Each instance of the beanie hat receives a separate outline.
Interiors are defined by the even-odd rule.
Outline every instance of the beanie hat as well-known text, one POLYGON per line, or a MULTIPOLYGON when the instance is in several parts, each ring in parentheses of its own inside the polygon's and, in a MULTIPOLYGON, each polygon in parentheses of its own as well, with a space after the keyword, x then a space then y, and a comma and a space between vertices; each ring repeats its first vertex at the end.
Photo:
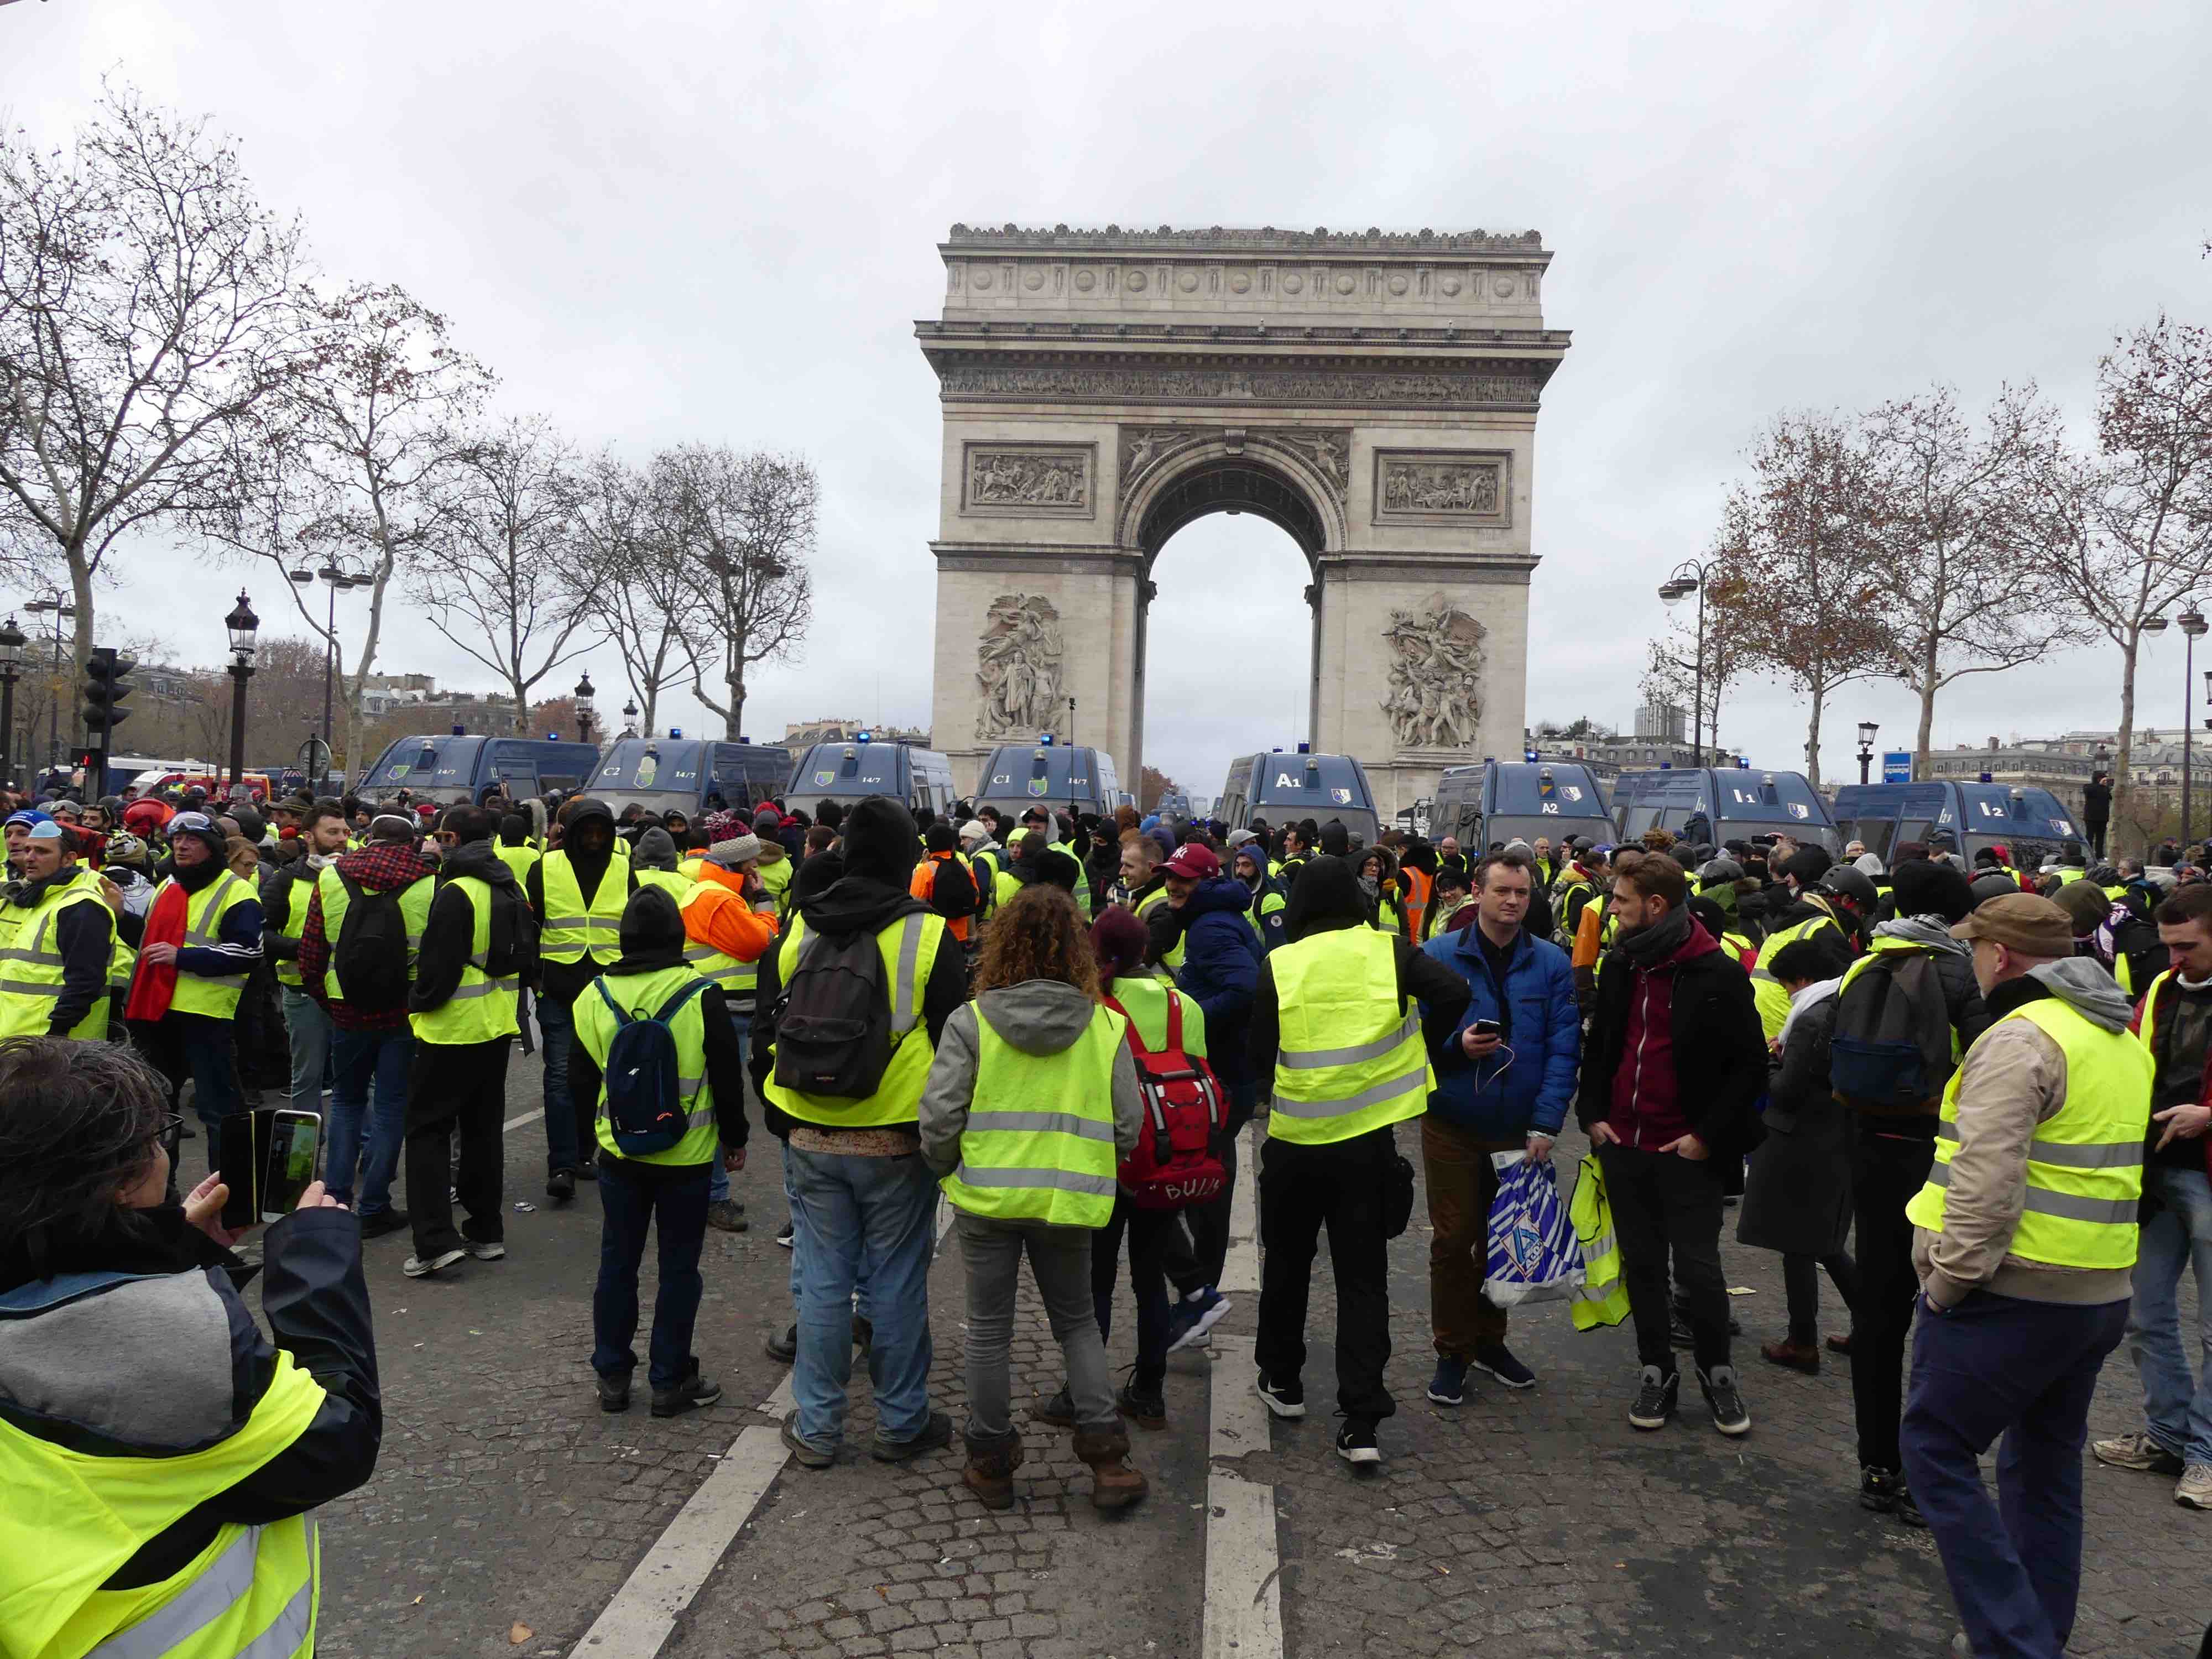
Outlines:
POLYGON ((747 834, 714 842, 708 850, 710 860, 727 869, 761 856, 763 844, 758 835, 747 834))
POLYGON ((855 805, 842 817, 843 860, 848 875, 884 882, 904 889, 914 868, 919 834, 912 815, 903 805, 885 796, 870 796, 855 805))

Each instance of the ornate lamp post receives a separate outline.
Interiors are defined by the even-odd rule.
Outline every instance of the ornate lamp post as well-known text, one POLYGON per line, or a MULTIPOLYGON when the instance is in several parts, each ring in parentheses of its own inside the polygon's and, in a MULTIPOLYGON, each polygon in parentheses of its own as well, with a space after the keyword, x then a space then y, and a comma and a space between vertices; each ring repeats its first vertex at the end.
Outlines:
POLYGON ((1857 726, 1858 753, 1862 785, 1869 784, 1870 768, 1879 723, 1871 721, 1860 721, 1857 726))
POLYGON ((574 697, 577 720, 579 742, 588 743, 592 741, 591 732, 594 722, 595 705, 595 691, 586 669, 574 689, 574 697))
POLYGON ((53 647, 49 665, 55 683, 50 702, 49 767, 58 764, 60 757, 58 731, 58 709, 61 700, 70 693, 60 672, 63 620, 75 617, 76 608, 56 590, 49 595, 28 602, 24 608, 33 613, 52 615, 54 622, 53 647))
POLYGON ((363 566, 348 556, 337 556, 313 571, 304 565, 288 573, 290 581, 304 588, 319 579, 328 586, 328 602, 326 609, 325 702, 321 733, 326 751, 333 738, 334 705, 335 601, 339 592, 373 584, 374 579, 363 566))
POLYGON ((0 782, 13 785, 16 750, 15 745, 15 699, 16 684, 21 673, 23 649, 28 640, 11 614, 0 628, 0 782))
POLYGON ((253 672, 258 622, 246 592, 242 589, 236 606, 224 619, 234 660, 228 671, 234 681, 230 752, 231 783, 235 786, 242 782, 246 732, 247 683, 253 672))
POLYGON ((1696 560, 1684 560, 1658 589, 1658 595, 1670 609, 1694 592, 1698 598, 1695 629, 1694 678, 1692 718, 1693 766, 1703 767, 1704 711, 1702 700, 1705 586, 1708 574, 1706 566, 1696 560))
POLYGON ((628 699, 622 712, 624 721, 623 738, 634 738, 637 736, 637 721, 641 712, 634 699, 628 699))
POLYGON ((2193 601, 2177 621, 2186 638, 2184 692, 2182 794, 2181 800, 2181 842, 2186 848, 2192 836, 2192 730, 2194 720, 2192 703, 2194 672, 2193 653, 2194 641, 2212 628, 2193 601))

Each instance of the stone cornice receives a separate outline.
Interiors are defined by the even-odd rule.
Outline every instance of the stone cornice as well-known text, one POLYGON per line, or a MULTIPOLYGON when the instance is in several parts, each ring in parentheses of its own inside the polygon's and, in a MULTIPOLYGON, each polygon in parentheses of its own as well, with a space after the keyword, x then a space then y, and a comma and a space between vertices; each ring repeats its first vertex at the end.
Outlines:
POLYGON ((1102 345, 1140 347, 1147 343, 1231 344, 1246 343, 1282 349, 1331 345, 1387 346, 1413 345, 1453 351, 1504 349, 1520 352, 1563 353, 1571 344, 1572 331, 1515 328, 1309 325, 1274 324, 1169 324, 1132 322, 923 319, 915 321, 915 334, 926 349, 963 343, 1082 342, 1102 345))
POLYGON ((1536 230, 1492 233, 1479 229, 1459 232, 1386 232, 1373 227, 1364 232, 1297 231, 1271 227, 1135 229, 1109 225, 1102 229, 1073 229, 1063 223, 1049 228, 1019 227, 1011 222, 994 228, 955 223, 939 252, 1058 252, 1324 255, 1356 254, 1362 257, 1421 256, 1442 253, 1474 253, 1547 264, 1551 256, 1536 230))
POLYGON ((1398 350, 1370 356, 1200 352, 1176 354, 926 348, 945 403, 1187 404, 1327 408, 1535 410, 1545 383, 1559 363, 1562 348, 1532 350, 1528 356, 1455 356, 1398 350))

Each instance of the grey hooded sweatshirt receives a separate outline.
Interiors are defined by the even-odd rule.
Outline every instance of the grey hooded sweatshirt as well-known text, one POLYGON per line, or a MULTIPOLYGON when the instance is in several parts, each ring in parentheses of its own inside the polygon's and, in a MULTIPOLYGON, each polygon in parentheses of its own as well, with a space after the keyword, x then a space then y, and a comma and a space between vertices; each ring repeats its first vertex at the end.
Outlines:
MULTIPOLYGON (((2106 969, 2092 959, 2075 957, 2045 963, 1991 990, 1987 1010, 1995 1021, 1962 1063, 1957 1107, 1958 1144, 1951 1161, 1942 1232, 1915 1229, 1914 1263, 1929 1299, 1942 1310, 1954 1307, 1976 1288, 2034 1302, 2094 1305, 2126 1300, 2132 1295, 2130 1269, 2072 1269, 2011 1255, 2011 1240, 2025 1206, 2027 1153, 2036 1127, 2064 1106, 2068 1087, 2064 1052, 2033 1022, 2002 1016, 2044 996, 2058 996, 2104 1030, 2125 1033, 2133 1006, 2106 969)), ((2146 1088, 2135 1133, 2139 1139, 2148 1121, 2151 1097, 2146 1088)))
MULTIPOLYGON (((966 1127, 979 1070, 978 1006, 994 1030, 1009 1044, 1024 1054, 1049 1056, 1066 1050, 1088 1026, 1097 1005, 1078 988, 1056 981, 1036 980, 985 992, 975 1002, 963 1004, 945 1024, 918 1111, 922 1154, 930 1169, 942 1177, 959 1166, 961 1138, 966 1127)), ((1117 1158, 1134 1149, 1142 1123, 1142 1103, 1133 1056, 1125 1043, 1116 1051, 1111 1080, 1112 1113, 1117 1158)))

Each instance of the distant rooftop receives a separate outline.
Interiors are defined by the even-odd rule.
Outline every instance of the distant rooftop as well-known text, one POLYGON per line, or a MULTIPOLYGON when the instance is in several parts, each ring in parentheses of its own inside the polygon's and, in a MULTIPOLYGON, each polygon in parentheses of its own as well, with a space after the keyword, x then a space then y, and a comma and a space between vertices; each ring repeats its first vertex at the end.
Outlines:
POLYGON ((1536 230, 1492 232, 1480 229, 1439 232, 1425 227, 1417 231, 1385 231, 1373 226, 1364 231, 1333 231, 1323 226, 1305 232, 1273 227, 1182 228, 1163 225, 1155 229, 1126 228, 1112 223, 1101 229, 1073 228, 1063 222, 1048 228, 1022 227, 1010 222, 998 228, 954 223, 945 246, 963 246, 1265 252, 1314 251, 1378 252, 1541 252, 1543 239, 1536 230))

